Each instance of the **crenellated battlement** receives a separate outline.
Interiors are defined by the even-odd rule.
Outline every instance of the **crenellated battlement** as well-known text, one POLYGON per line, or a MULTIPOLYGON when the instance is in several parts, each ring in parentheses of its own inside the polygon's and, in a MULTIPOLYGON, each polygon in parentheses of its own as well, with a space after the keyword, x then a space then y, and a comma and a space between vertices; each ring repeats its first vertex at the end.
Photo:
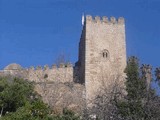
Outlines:
POLYGON ((101 17, 97 16, 93 17, 91 15, 87 15, 86 17, 86 21, 88 21, 96 23, 101 23, 114 24, 124 24, 125 22, 124 18, 123 17, 119 17, 117 20, 115 17, 111 17, 109 18, 105 16, 101 17))
POLYGON ((62 63, 59 65, 54 64, 51 66, 47 65, 41 66, 40 65, 35 67, 33 66, 32 66, 28 68, 23 68, 19 65, 15 63, 13 64, 11 64, 5 67, 3 71, 2 69, 0 72, 0 76, 6 76, 8 75, 20 77, 27 79, 31 81, 38 82, 43 82, 47 80, 47 81, 54 82, 73 82, 73 65, 70 63, 62 63))
POLYGON ((49 70, 58 69, 56 70, 63 68, 67 69, 68 68, 73 68, 73 65, 70 63, 64 64, 66 63, 60 63, 60 65, 59 66, 55 64, 51 65, 52 66, 47 65, 41 66, 40 65, 35 67, 33 66, 31 66, 28 68, 22 70, 32 70, 33 71, 40 70, 44 71, 49 70))
POLYGON ((67 64, 62 63, 58 65, 54 64, 50 66, 46 65, 42 66, 44 67, 40 66, 34 67, 32 65, 28 71, 28 78, 29 80, 37 82, 46 81, 46 80, 52 82, 73 82, 73 67, 71 63, 67 63, 67 64))

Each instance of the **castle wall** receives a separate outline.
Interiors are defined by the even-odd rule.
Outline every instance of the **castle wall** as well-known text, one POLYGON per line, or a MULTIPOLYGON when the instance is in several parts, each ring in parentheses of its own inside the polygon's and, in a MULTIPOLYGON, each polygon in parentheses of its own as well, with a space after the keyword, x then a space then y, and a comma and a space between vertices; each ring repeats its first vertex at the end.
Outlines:
POLYGON ((29 69, 28 72, 28 79, 32 81, 39 82, 63 82, 61 83, 69 82, 73 82, 73 67, 71 65, 67 65, 67 66, 62 65, 59 67, 58 67, 54 65, 55 66, 51 66, 53 67, 51 68, 45 66, 43 70, 41 67, 39 67, 35 70, 34 68, 29 69))
POLYGON ((60 67, 55 66, 55 65, 50 68, 48 66, 44 66, 44 68, 40 67, 41 66, 35 67, 37 68, 32 67, 28 69, 14 70, 10 69, 12 70, 1 70, 0 72, 0 76, 8 76, 8 75, 12 76, 19 77, 30 80, 31 81, 33 81, 37 83, 40 82, 59 82, 63 83, 68 82, 73 82, 73 68, 71 64, 66 65, 66 66, 62 64, 61 63, 60 67))
POLYGON ((64 107, 65 108, 66 108, 74 111, 78 113, 82 113, 82 111, 85 107, 85 86, 80 84, 70 83, 60 83, 54 82, 56 83, 46 83, 48 84, 39 83, 35 84, 35 90, 41 95, 44 102, 48 104, 49 104, 50 108, 55 112, 62 112, 64 107))
POLYGON ((100 18, 100 17, 91 18, 93 17, 87 15, 86 20, 86 25, 85 46, 85 65, 83 66, 85 69, 85 77, 86 95, 86 99, 90 101, 90 100, 94 98, 96 94, 104 86, 109 88, 113 82, 117 77, 121 77, 121 82, 123 85, 124 81, 122 80, 124 77, 124 72, 123 72, 126 66, 126 53, 125 32, 125 28, 124 19, 120 17, 117 21, 114 17, 111 17, 109 21, 107 17, 100 18))

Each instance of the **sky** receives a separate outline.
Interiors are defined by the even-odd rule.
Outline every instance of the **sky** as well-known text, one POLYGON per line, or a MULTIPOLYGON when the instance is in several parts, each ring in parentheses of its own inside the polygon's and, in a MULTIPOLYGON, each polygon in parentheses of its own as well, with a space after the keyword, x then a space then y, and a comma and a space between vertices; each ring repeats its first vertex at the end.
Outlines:
POLYGON ((0 69, 2 69, 6 66, 11 63, 16 63, 20 64, 24 67, 42 65, 42 66, 46 64, 51 65, 56 62, 59 55, 64 54, 67 60, 73 63, 77 62, 78 56, 78 45, 82 29, 81 21, 83 12, 85 15, 100 16, 106 16, 110 17, 113 16, 117 18, 121 16, 125 18, 126 24, 126 34, 127 52, 127 56, 135 55, 140 59, 140 63, 151 64, 154 68, 160 66, 160 60, 160 0, 0 0, 0 69))

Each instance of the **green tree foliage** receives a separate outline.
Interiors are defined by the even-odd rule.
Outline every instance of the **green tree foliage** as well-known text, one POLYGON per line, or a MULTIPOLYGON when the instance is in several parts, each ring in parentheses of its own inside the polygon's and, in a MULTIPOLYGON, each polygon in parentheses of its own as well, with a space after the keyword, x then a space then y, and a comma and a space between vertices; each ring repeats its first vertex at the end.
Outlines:
POLYGON ((141 78, 139 74, 139 68, 138 59, 135 57, 130 57, 128 61, 127 67, 126 70, 126 76, 127 74, 126 83, 127 98, 128 114, 129 114, 131 118, 142 118, 144 116, 143 107, 142 103, 145 96, 146 90, 146 85, 144 80, 142 79, 141 78))
POLYGON ((138 60, 136 57, 130 57, 128 61, 128 63, 125 71, 127 76, 126 81, 126 90, 128 94, 127 95, 128 100, 131 101, 138 101, 144 98, 145 96, 146 91, 146 87, 145 80, 143 79, 141 79, 139 71, 139 67, 138 60))
POLYGON ((72 112, 67 110, 64 110, 62 115, 53 115, 51 114, 52 112, 50 108, 45 104, 43 102, 41 99, 41 98, 35 91, 34 93, 34 88, 33 83, 27 81, 19 78, 11 78, 7 77, 5 78, 0 78, 0 112, 1 114, 0 119, 3 120, 76 120, 80 119, 72 112))
POLYGON ((125 71, 127 76, 126 81, 126 89, 127 95, 125 96, 123 100, 117 102, 117 105, 118 111, 122 118, 128 120, 156 120, 160 119, 160 100, 159 96, 156 95, 154 90, 150 88, 148 90, 147 87, 147 83, 145 78, 140 74, 138 60, 136 57, 130 57, 128 60, 126 69, 125 71))
POLYGON ((49 119, 50 120, 80 120, 80 117, 76 115, 75 114, 74 112, 66 109, 63 109, 63 114, 61 115, 56 115, 48 117, 49 119))
POLYGON ((22 80, 24 79, 14 78, 15 79, 9 78, 0 78, 0 107, 2 119, 12 119, 12 120, 16 119, 16 120, 28 117, 33 118, 31 117, 36 118, 43 119, 49 112, 49 108, 44 104, 37 93, 35 93, 33 89, 34 89, 33 84, 27 81, 22 80))

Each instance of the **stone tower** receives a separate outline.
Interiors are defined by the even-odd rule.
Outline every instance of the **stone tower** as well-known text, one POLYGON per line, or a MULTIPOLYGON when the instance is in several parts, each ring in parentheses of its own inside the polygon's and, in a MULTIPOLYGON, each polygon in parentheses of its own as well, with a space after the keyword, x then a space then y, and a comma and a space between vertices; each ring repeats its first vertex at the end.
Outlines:
POLYGON ((99 93, 97 92, 104 86, 109 88, 116 78, 120 80, 123 85, 124 81, 124 70, 126 66, 126 53, 125 32, 125 27, 124 18, 120 17, 117 21, 116 18, 112 17, 109 19, 106 17, 101 17, 103 18, 98 17, 98 16, 94 18, 92 16, 86 15, 85 20, 83 28, 79 45, 79 59, 76 65, 77 67, 78 65, 79 73, 79 78, 80 82, 84 83, 86 88, 86 100, 88 101, 94 99, 95 95, 99 93))

